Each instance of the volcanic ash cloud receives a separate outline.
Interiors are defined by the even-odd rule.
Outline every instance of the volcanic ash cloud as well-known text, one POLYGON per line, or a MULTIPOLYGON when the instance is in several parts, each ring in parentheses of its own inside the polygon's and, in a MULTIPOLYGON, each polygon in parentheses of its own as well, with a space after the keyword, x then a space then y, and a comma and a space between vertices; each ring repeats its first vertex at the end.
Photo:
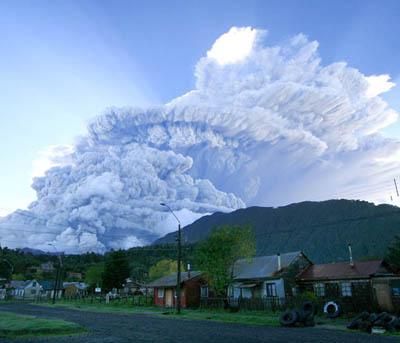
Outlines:
POLYGON ((45 247, 49 242, 66 251, 103 251, 107 249, 145 244, 175 228, 174 220, 160 207, 160 202, 167 202, 187 223, 206 213, 229 211, 249 205, 278 205, 306 199, 317 200, 335 197, 362 198, 378 202, 383 201, 387 193, 367 189, 371 179, 378 185, 392 178, 395 169, 399 167, 399 141, 381 136, 380 130, 397 119, 397 113, 388 106, 379 95, 395 86, 387 75, 366 76, 342 62, 323 66, 318 55, 318 44, 300 34, 277 46, 266 46, 267 32, 247 27, 232 29, 217 39, 205 57, 201 58, 195 69, 196 88, 163 106, 145 109, 111 109, 88 125, 88 133, 61 157, 58 149, 56 161, 43 177, 35 178, 33 184, 38 198, 26 212, 18 211, 1 220, 0 233, 14 246, 19 238, 19 246, 45 247), (22 238, 20 232, 27 228, 35 232, 22 238))

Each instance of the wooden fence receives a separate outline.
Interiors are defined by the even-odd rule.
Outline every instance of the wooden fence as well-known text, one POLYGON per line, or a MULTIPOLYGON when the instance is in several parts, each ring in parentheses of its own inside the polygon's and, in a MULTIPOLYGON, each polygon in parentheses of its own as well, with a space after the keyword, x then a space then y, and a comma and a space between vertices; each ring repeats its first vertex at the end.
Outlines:
MULTIPOLYGON (((131 295, 129 296, 119 296, 116 298, 109 298, 108 304, 113 305, 140 306, 140 307, 149 306, 153 306, 153 295, 131 295)), ((77 295, 75 296, 63 296, 55 299, 57 303, 69 303, 92 304, 105 304, 107 301, 105 295, 77 295)), ((42 302, 51 302, 52 298, 45 296, 36 296, 38 297, 27 299, 19 299, 20 301, 41 303, 42 302)), ((18 300, 11 298, 10 300, 14 301, 18 300)))
POLYGON ((265 297, 261 298, 236 298, 238 299, 230 298, 202 298, 200 301, 200 308, 205 309, 230 309, 233 311, 237 310, 260 311, 280 311, 286 307, 287 301, 278 297, 265 297))
MULTIPOLYGON (((263 311, 270 312, 281 311, 290 308, 299 308, 306 299, 303 297, 300 296, 296 297, 288 297, 284 298, 274 297, 252 298, 251 299, 241 298, 236 299, 230 298, 202 298, 200 302, 200 308, 205 309, 229 309, 233 311, 243 310, 246 311, 263 311)), ((378 310, 376 302, 371 297, 364 294, 364 295, 349 297, 320 297, 312 299, 318 312, 322 314, 324 305, 327 301, 335 301, 341 308, 344 313, 357 313, 364 310, 371 311, 376 311, 378 310)))

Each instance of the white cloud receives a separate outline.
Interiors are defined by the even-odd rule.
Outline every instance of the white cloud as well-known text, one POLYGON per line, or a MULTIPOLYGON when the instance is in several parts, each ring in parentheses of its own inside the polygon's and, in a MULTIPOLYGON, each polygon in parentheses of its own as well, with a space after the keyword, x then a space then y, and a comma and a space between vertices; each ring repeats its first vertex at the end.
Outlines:
POLYGON ((390 76, 386 74, 381 74, 383 75, 373 75, 366 77, 366 79, 368 83, 368 87, 366 93, 368 97, 374 97, 386 92, 387 92, 397 85, 393 82, 390 82, 391 77, 390 76))
POLYGON ((29 213, 45 220, 31 219, 15 213, 0 222, 0 234, 14 240, 20 227, 35 228, 39 234, 26 237, 20 244, 45 244, 49 241, 68 251, 103 250, 119 246, 124 247, 148 243, 176 227, 172 218, 158 203, 167 202, 188 223, 201 215, 218 211, 229 211, 248 205, 278 205, 305 200, 319 200, 337 197, 358 198, 379 202, 390 198, 387 182, 391 182, 399 169, 400 141, 381 136, 380 129, 397 119, 397 113, 378 95, 393 87, 387 76, 367 76, 343 63, 323 65, 318 54, 318 43, 300 34, 277 46, 261 45, 262 31, 250 28, 234 28, 216 42, 207 55, 196 66, 196 88, 164 106, 144 109, 111 109, 88 125, 88 134, 80 139, 69 152, 63 152, 56 159, 57 166, 48 170, 44 176, 34 179, 33 186, 39 199, 30 205, 29 213), (11 224, 17 232, 9 230, 11 224), (370 187, 373 179, 374 189, 370 187))
POLYGON ((246 58, 251 52, 256 41, 257 35, 260 32, 250 27, 245 27, 241 28, 233 27, 227 32, 220 36, 215 42, 212 47, 207 53, 207 57, 215 60, 221 65, 239 62, 246 58))

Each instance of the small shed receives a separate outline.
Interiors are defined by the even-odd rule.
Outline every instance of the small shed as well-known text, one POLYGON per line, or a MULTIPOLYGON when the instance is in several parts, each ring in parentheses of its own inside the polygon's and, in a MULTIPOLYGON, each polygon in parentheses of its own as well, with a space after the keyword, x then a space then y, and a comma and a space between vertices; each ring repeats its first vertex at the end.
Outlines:
MULTIPOLYGON (((189 272, 181 272, 181 305, 183 308, 188 307, 198 307, 200 304, 200 296, 204 297, 208 291, 207 283, 203 276, 202 272, 196 271, 189 272)), ((176 297, 177 273, 173 273, 169 275, 158 279, 148 284, 147 287, 153 289, 154 299, 154 305, 162 307, 176 307, 176 297)))

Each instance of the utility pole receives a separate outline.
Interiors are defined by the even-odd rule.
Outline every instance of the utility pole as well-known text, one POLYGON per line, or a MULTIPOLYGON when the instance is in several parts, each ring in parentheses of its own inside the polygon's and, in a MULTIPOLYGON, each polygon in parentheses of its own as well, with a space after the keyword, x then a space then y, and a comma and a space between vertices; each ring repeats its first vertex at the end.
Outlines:
POLYGON ((53 290, 52 304, 55 304, 56 300, 56 295, 58 287, 59 279, 59 267, 57 267, 56 272, 56 276, 54 285, 53 290))
POLYGON ((181 224, 178 218, 172 210, 167 204, 163 203, 159 205, 166 207, 173 215, 177 221, 178 222, 178 226, 177 247, 177 275, 176 296, 176 308, 177 314, 181 314, 181 261, 182 257, 181 234, 181 224))
POLYGON ((58 256, 59 262, 56 270, 56 274, 55 283, 53 289, 52 305, 53 304, 55 304, 56 300, 56 296, 59 290, 59 285, 61 281, 61 276, 62 262, 62 258, 60 253, 57 253, 57 252, 56 248, 53 244, 49 243, 48 245, 52 246, 55 250, 58 256))
POLYGON ((399 192, 397 186, 396 180, 394 177, 394 183, 397 195, 399 198, 399 192))
POLYGON ((181 253, 181 225, 179 222, 178 227, 177 247, 178 251, 177 262, 177 287, 176 291, 177 297, 177 313, 180 314, 181 306, 181 258, 182 258, 181 253))

